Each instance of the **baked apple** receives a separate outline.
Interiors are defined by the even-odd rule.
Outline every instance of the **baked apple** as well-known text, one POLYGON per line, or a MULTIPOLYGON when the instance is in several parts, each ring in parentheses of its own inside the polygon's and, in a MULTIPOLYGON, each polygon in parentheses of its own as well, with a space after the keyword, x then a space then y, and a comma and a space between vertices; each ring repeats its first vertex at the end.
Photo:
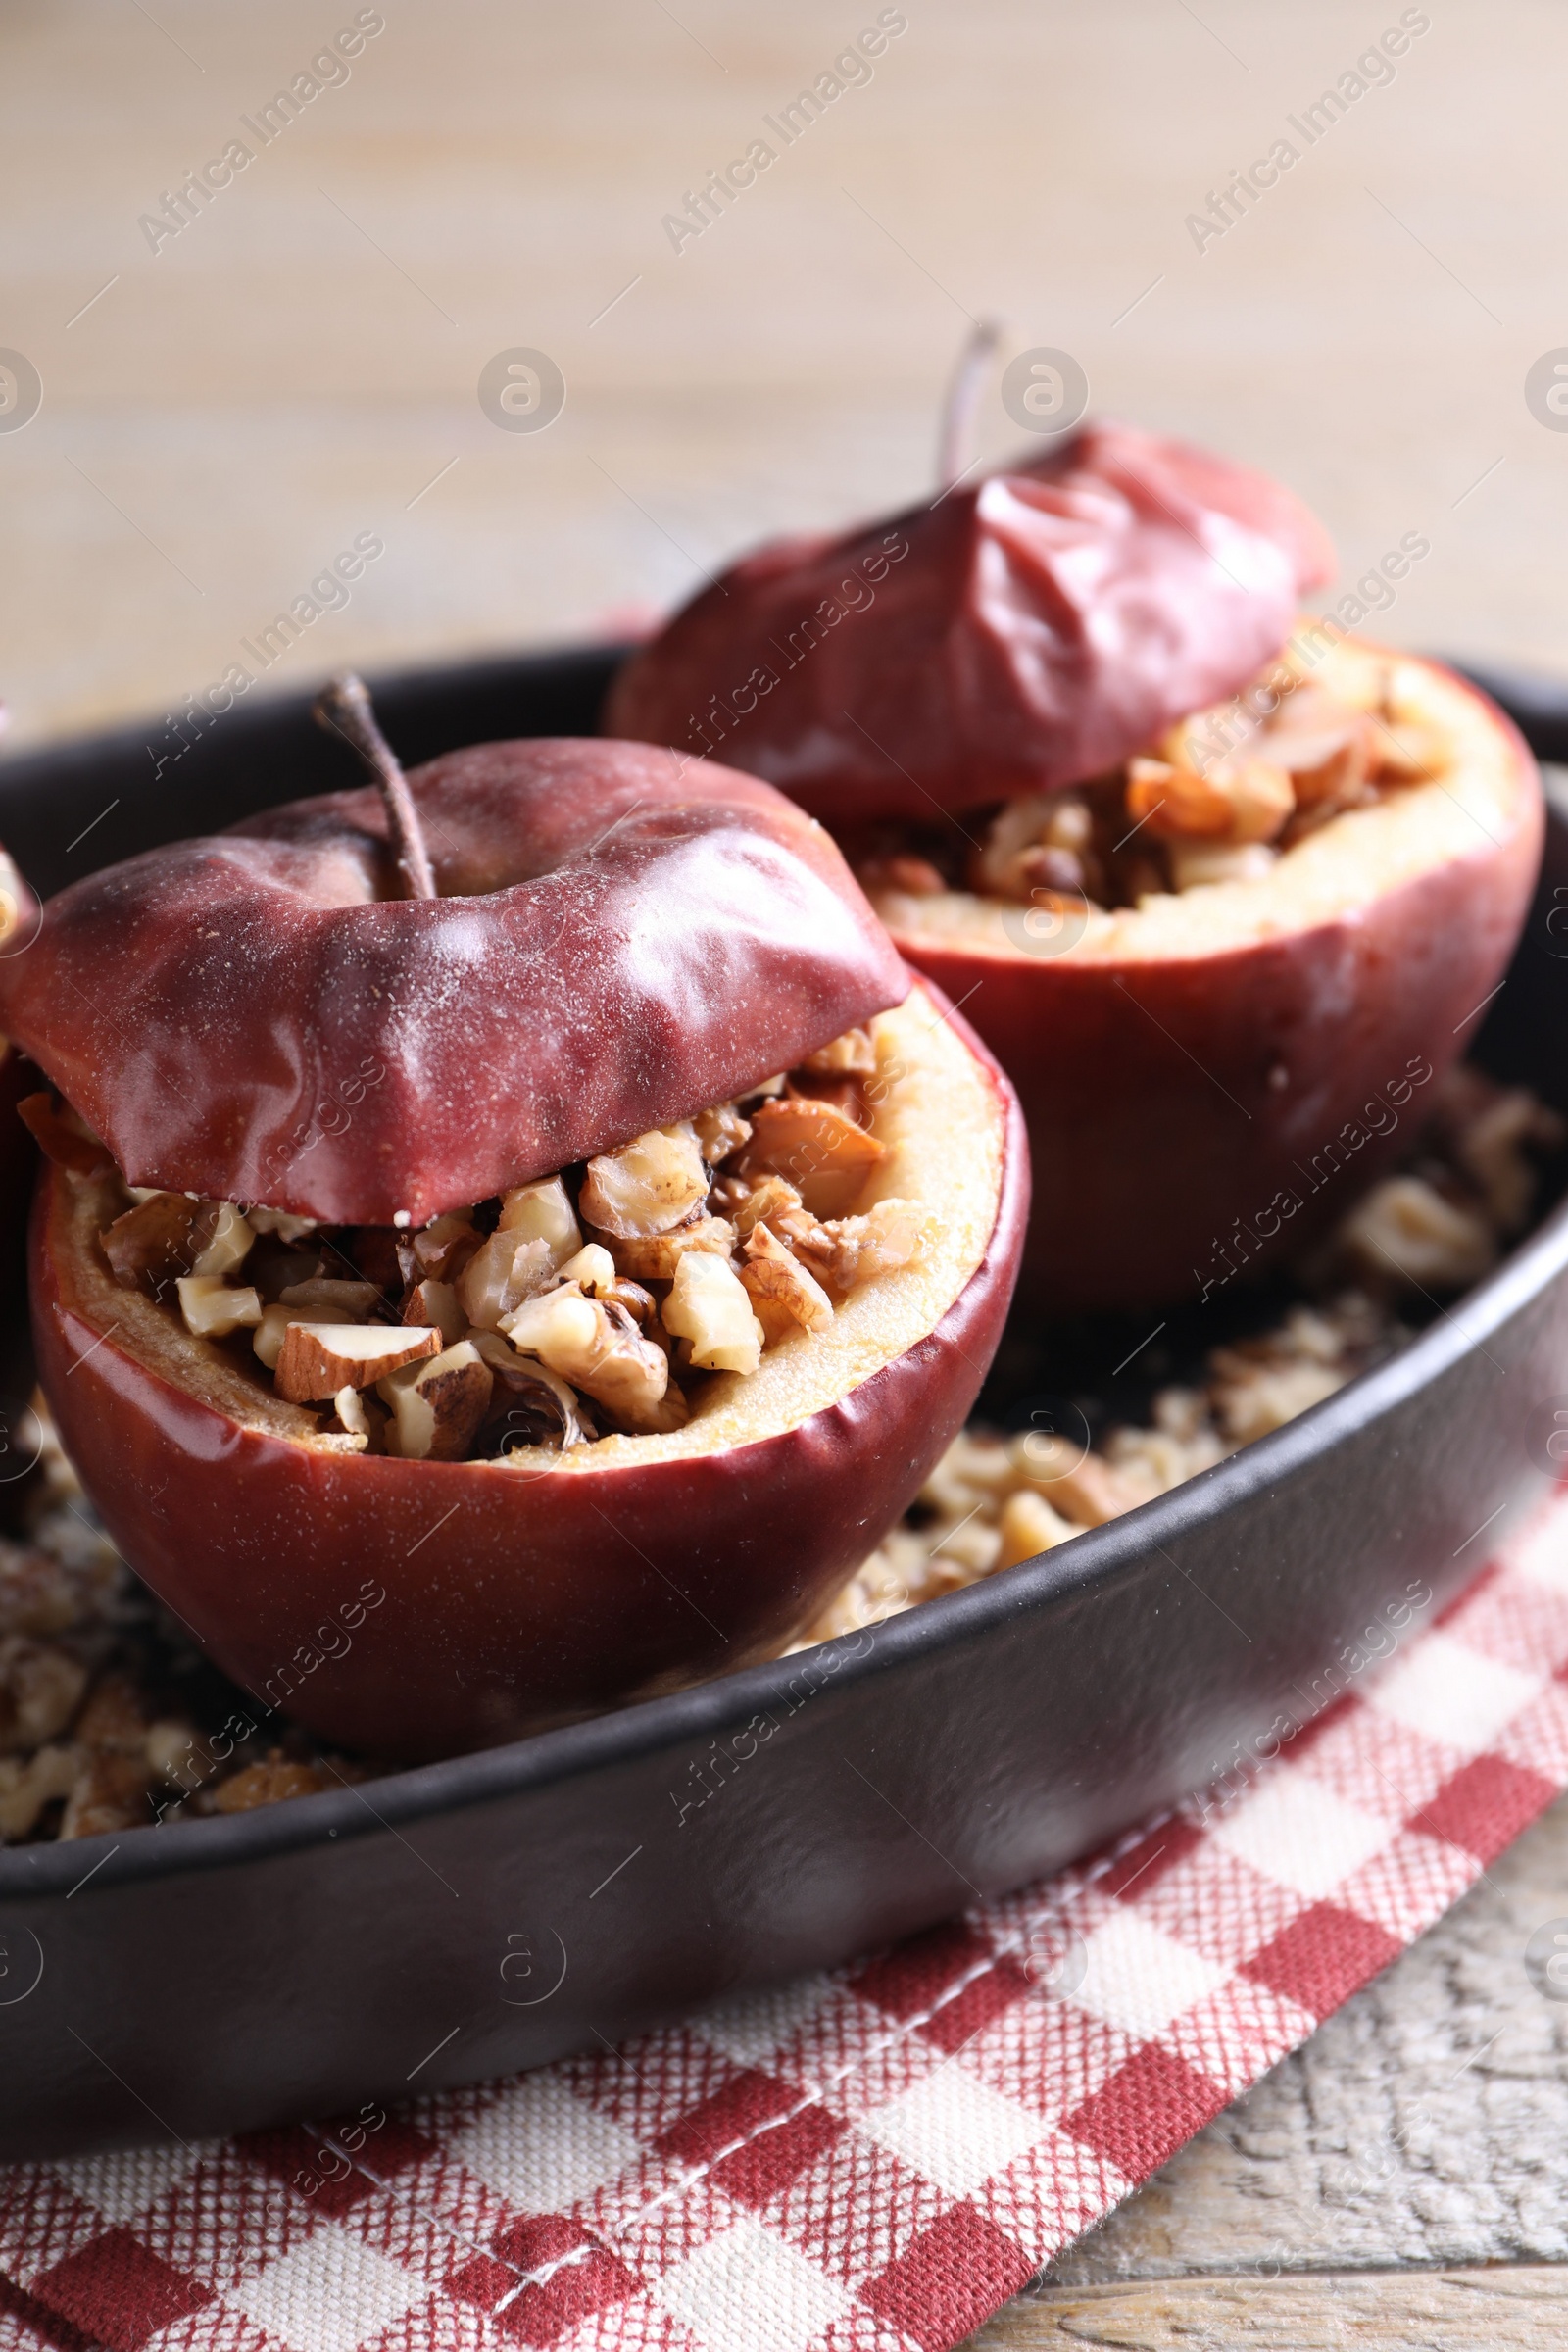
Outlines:
POLYGON ((1518 733, 1487 699, 1440 665, 1346 638, 1335 645, 1306 623, 1293 652, 1234 706, 1179 725, 1104 779, 1005 803, 973 843, 919 827, 864 851, 860 877, 906 958, 962 1003, 1020 1091, 1034 1152, 1034 1202, 1023 1276, 1030 1299, 1058 1312, 1190 1302, 1311 1243, 1404 1146, 1433 1085, 1474 1037, 1484 1005, 1501 981, 1530 904, 1544 818, 1538 773, 1518 733))
POLYGON ((686 748, 722 742, 725 759, 770 778, 829 821, 905 956, 959 1002, 1020 1090, 1034 1152, 1034 1203, 1023 1278, 1032 1304, 1058 1313, 1191 1301, 1309 1240, 1380 1170, 1405 1105, 1455 1058, 1504 969, 1527 908, 1544 826, 1539 778, 1520 739, 1491 704, 1437 666, 1357 643, 1337 621, 1297 623, 1297 597, 1333 568, 1327 538, 1290 493, 1254 474, 1176 444, 1107 426, 880 528, 761 550, 702 595, 620 672, 607 710, 613 730, 686 748))
POLYGON ((122 1553, 260 1701, 351 1747, 419 1758, 492 1741, 748 1663, 787 1642, 897 1516, 965 1416, 1002 1332, 1027 1216, 1027 1152, 1011 1089, 937 990, 902 965, 825 832, 762 783, 637 745, 535 741, 473 747, 371 790, 294 805, 108 870, 50 901, 33 955, 0 973, 0 1014, 60 1090, 33 1219, 33 1309, 41 1378, 66 1443, 122 1553))

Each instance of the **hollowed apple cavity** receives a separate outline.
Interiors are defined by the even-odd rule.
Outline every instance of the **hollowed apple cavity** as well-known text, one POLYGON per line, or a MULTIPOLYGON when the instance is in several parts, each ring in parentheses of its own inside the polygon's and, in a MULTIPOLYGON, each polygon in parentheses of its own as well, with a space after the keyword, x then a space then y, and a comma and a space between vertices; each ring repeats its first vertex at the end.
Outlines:
POLYGON ((1034 1204, 1024 1274, 1026 1294, 1045 1312, 1152 1306, 1192 1299, 1299 1244, 1342 1212, 1420 1114, 1422 1092, 1474 1039, 1487 1000, 1505 972, 1538 870, 1544 816, 1538 773, 1517 732, 1483 696, 1438 665, 1349 641, 1319 653, 1303 690, 1364 715, 1373 754, 1366 775, 1332 799, 1332 743, 1292 781, 1296 813, 1268 841, 1269 738, 1216 762, 1222 783, 1250 756, 1260 764, 1237 789, 1252 795, 1230 838, 1175 833, 1168 810, 1184 786, 1174 747, 1093 789, 1115 794, 1119 846, 1108 853, 1135 903, 1102 906, 1082 884, 1084 838, 1003 839, 945 846, 946 875, 914 830, 861 859, 862 880, 905 956, 963 1006, 1020 1091, 1033 1148, 1034 1204), (1008 895, 950 886, 952 875, 985 873, 974 852, 1004 866, 1008 895), (1167 848, 1139 875, 1140 816, 1157 808, 1167 848))

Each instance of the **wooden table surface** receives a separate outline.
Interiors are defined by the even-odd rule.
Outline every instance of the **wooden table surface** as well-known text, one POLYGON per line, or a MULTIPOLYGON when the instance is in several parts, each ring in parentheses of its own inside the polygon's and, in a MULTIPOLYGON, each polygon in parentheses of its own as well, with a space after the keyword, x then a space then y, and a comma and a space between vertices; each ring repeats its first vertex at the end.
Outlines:
MULTIPOLYGON (((575 637, 683 597, 737 547, 779 527, 832 523, 926 492, 940 389, 973 318, 1004 318, 1012 348, 1064 347, 1087 370, 1096 408, 1192 435, 1279 471, 1313 502, 1338 536, 1348 583, 1410 530, 1432 543, 1375 627, 1391 640, 1568 668, 1568 438, 1526 406, 1526 370, 1568 339, 1560 268, 1568 208, 1558 130, 1568 16, 1550 0, 1435 0, 1429 6, 1190 0, 901 0, 882 53, 791 140, 764 126, 879 18, 879 0, 583 0, 568 10, 530 0, 3 0, 0 191, 9 261, 0 343, 38 372, 43 405, 20 430, 0 374, 0 683, 19 743, 177 709, 239 662, 262 694, 332 669, 575 637), (544 351, 564 379, 564 409, 544 431, 500 430, 478 399, 485 365, 516 348, 544 351), (707 174, 762 137, 774 158, 699 237, 666 227, 707 174), (1232 175, 1285 138, 1297 159, 1217 236, 1190 225, 1232 175), (344 603, 300 618, 327 564, 362 533, 381 542, 344 603), (250 159, 170 227, 167 200, 236 138, 250 159), (244 650, 289 610, 298 633, 266 662, 244 650), (1356 63, 1400 22, 1410 36, 1392 69, 1356 63), (1339 119, 1307 135, 1322 91, 1351 87, 1339 119)), ((1568 2009, 1535 1993, 1519 1958, 1531 1928, 1568 1909, 1568 1810, 1558 1808, 1442 1927, 974 2340, 981 2345, 1547 2345, 1568 2335, 1568 2009)), ((980 423, 987 452, 1018 441, 992 388, 980 423)))

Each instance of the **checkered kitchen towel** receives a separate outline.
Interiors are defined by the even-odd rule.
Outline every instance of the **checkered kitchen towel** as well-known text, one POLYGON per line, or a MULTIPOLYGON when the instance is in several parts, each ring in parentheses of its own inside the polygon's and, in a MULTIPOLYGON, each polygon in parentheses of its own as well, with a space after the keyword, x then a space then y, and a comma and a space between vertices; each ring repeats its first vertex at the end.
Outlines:
POLYGON ((0 2176, 0 2352, 475 2352, 522 2345, 571 2352, 946 2352, 1428 1927, 1568 1781, 1568 1502, 1558 1501, 1440 1621, 1396 1610, 1392 1655, 1264 1764, 1127 1838, 1096 1861, 852 1967, 717 2008, 632 2044, 466 2091, 208 2145, 26 2167, 0 2176))

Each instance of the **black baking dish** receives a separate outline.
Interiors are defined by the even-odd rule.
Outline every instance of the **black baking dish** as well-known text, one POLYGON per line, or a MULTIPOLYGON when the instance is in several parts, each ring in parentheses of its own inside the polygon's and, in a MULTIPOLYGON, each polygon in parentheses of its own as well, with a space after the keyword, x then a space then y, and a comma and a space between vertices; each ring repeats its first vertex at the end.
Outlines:
MULTIPOLYGON (((1568 1379, 1568 1206, 1559 1206, 1503 1266, 1398 1355, 1293 1423, 1173 1493, 1031 1563, 822 1648, 518 1743, 252 1813, 0 1853, 0 2158, 39 2157, 262 2125, 529 2066, 704 2000, 831 1963, 1047 1872, 1207 1778, 1286 1712, 1373 1612, 1424 1578, 1440 1603, 1481 1565, 1484 1523, 1516 1526, 1551 1473, 1544 1443, 1568 1379)), ((302 695, 232 710, 187 747, 168 722, 15 759, 0 770, 0 835, 43 892, 96 865, 342 781, 302 695)), ((591 730, 614 652, 584 651, 390 677, 375 688, 385 728, 409 761, 486 736, 591 730)), ((1568 1105, 1561 1039, 1568 1023, 1568 828, 1553 818, 1540 896, 1510 976, 1475 1049, 1488 1067, 1568 1105)), ((1568 694, 1510 679, 1500 693, 1543 757, 1568 749, 1568 694)))

